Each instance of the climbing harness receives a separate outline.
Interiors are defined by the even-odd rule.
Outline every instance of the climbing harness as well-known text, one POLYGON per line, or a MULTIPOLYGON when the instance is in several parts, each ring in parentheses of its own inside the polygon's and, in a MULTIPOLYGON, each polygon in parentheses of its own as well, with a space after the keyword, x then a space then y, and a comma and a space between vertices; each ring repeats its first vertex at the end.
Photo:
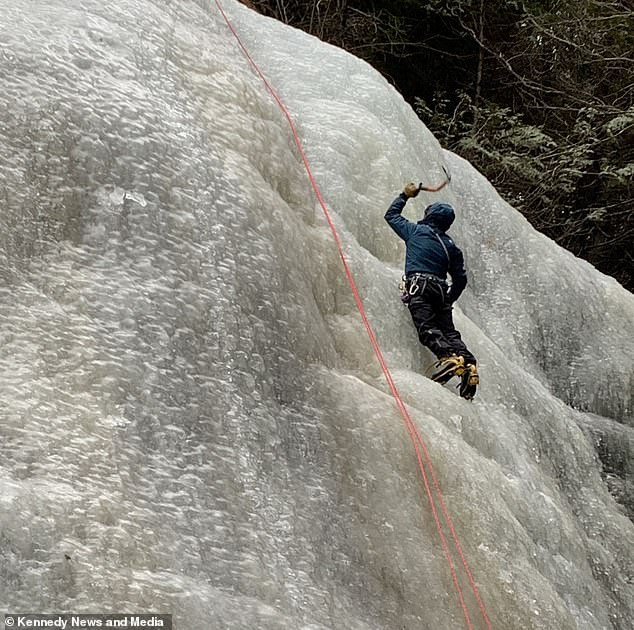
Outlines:
POLYGON ((425 273, 415 273, 408 276, 403 275, 399 287, 401 294, 401 300, 404 304, 408 304, 410 300, 418 294, 423 295, 425 291, 428 281, 440 285, 444 299, 446 292, 449 286, 447 281, 433 274, 425 273))
MULTIPOLYGON (((312 187, 330 229, 344 269, 345 274, 361 318, 376 356, 411 439, 422 480, 439 537, 444 556, 448 566, 466 624, 469 630, 474 628, 457 572, 456 565, 440 517, 440 512, 444 517, 446 525, 487 629, 492 630, 491 623, 458 537, 454 524, 446 505, 429 451, 404 402, 388 366, 366 312, 353 276, 345 256, 340 237, 313 173, 297 129, 289 112, 282 100, 254 60, 224 10, 219 0, 214 0, 215 4, 255 73, 260 77, 288 122, 297 148, 312 187)), ((443 167, 447 179, 437 188, 421 187, 422 191, 437 192, 450 182, 450 173, 443 167)))

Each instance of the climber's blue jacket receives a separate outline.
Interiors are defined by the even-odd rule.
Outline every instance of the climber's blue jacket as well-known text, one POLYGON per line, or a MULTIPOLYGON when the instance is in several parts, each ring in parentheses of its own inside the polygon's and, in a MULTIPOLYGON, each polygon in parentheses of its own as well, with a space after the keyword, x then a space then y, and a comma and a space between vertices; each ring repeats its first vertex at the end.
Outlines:
POLYGON ((449 204, 438 202, 426 207, 424 218, 416 223, 411 222, 400 214, 409 198, 402 192, 392 203, 385 214, 385 219, 391 227, 406 244, 405 274, 407 278, 416 273, 431 274, 445 280, 449 274, 452 281, 449 297, 451 302, 457 300, 467 284, 463 253, 446 233, 455 218, 454 210, 449 204))

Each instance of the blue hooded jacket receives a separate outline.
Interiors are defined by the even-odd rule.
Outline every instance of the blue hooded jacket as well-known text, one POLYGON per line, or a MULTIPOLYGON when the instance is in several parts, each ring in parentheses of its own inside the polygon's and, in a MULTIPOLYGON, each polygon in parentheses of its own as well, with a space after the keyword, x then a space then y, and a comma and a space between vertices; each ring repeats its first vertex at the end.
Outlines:
POLYGON ((409 198, 402 192, 389 207, 384 217, 390 226, 406 243, 405 276, 417 273, 429 273, 444 279, 450 274, 452 282, 448 298, 452 303, 460 296, 467 284, 463 253, 446 233, 455 218, 454 209, 448 204, 440 202, 431 204, 426 210, 424 218, 416 223, 411 222, 400 214, 409 198), (441 244, 441 239, 445 249, 441 244))

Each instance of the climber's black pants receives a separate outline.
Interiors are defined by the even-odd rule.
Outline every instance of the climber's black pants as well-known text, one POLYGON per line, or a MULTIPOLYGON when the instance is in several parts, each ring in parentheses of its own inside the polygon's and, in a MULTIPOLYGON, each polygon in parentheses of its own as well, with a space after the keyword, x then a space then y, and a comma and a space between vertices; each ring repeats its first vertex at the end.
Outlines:
POLYGON ((434 353, 438 359, 454 354, 464 357, 466 364, 476 364, 476 358, 468 349, 454 325, 452 314, 452 305, 446 301, 447 285, 433 280, 428 280, 423 283, 419 282, 420 287, 418 293, 410 298, 408 307, 417 330, 420 342, 434 353))

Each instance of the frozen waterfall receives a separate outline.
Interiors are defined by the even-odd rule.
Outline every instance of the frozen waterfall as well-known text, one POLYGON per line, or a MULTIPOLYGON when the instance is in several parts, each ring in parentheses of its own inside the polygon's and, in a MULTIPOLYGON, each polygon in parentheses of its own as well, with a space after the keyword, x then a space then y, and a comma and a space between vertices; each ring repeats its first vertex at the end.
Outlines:
MULTIPOLYGON (((466 625, 427 501, 410 440, 362 325, 328 227, 305 173, 286 120, 244 57, 212 0, 158 0, 0 0, 0 428, 0 602, 3 612, 172 612, 177 630, 459 630, 466 625)), ((363 61, 228 0, 221 1, 241 37, 289 108, 335 223, 374 331, 405 402, 430 451, 442 491, 494 630, 630 630, 634 625, 634 296, 536 231, 468 163, 443 150, 398 93, 363 61), (438 195, 422 194, 406 206, 411 219, 433 200, 449 201, 458 215, 450 233, 465 252, 470 283, 456 310, 456 323, 480 361, 482 385, 472 404, 421 375, 433 357, 418 345, 412 324, 397 295, 404 248, 382 219, 384 211, 408 180, 438 183, 446 164, 453 174, 452 184, 438 195)), ((475 629, 486 628, 467 592, 475 629)))

